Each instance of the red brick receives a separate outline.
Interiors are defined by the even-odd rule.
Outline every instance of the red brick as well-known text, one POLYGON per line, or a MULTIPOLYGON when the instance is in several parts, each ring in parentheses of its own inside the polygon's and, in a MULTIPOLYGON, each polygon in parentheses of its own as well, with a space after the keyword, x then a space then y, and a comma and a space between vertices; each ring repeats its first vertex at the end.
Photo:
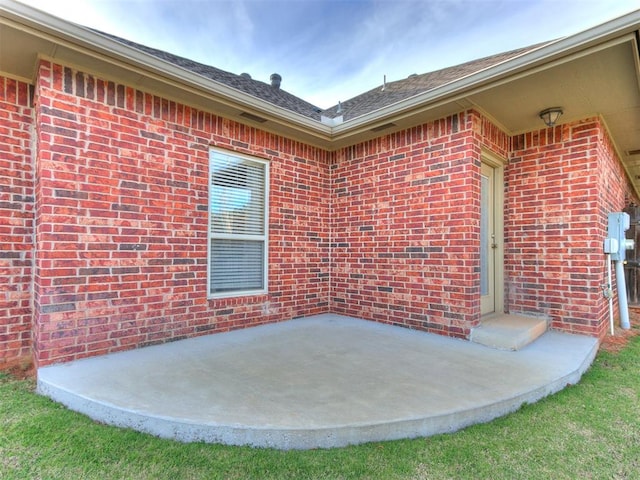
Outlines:
POLYGON ((17 359, 29 351, 32 328, 35 356, 39 365, 331 311, 462 338, 479 320, 479 167, 483 148, 509 160, 505 167, 506 310, 544 313, 551 316, 554 328, 600 336, 605 331, 606 307, 598 287, 604 274, 600 242, 607 224, 602 212, 619 210, 634 197, 630 184, 617 181, 625 175, 604 127, 597 118, 509 137, 485 117, 470 110, 330 153, 60 65, 41 61, 31 107, 29 85, 0 77, 0 176, 9 189, 0 193, 4 257, 0 256, 0 270, 9 279, 10 295, 0 301, 0 356, 17 359), (208 153, 210 144, 270 161, 269 294, 212 300, 206 297, 208 153), (33 117, 40 149, 33 173, 30 149, 33 117), (35 247, 31 244, 35 218, 39 221, 35 247), (35 312, 28 307, 33 296, 35 312))
POLYGON ((0 245, 0 268, 3 287, 0 292, 0 365, 10 363, 29 356, 31 352, 31 318, 32 312, 30 306, 33 251, 32 239, 34 222, 34 198, 30 135, 33 111, 31 107, 29 94, 31 87, 26 83, 0 76, 0 118, 2 122, 0 129, 0 181, 0 230, 2 238, 0 245))
POLYGON ((40 365, 162 341, 249 326, 327 311, 328 305, 316 306, 328 296, 329 278, 318 280, 317 272, 330 268, 322 262, 329 257, 328 153, 194 110, 142 92, 43 62, 39 73, 37 99, 55 98, 55 107, 45 100, 38 105, 42 128, 38 130, 41 153, 40 171, 39 210, 54 227, 38 239, 38 264, 42 266, 35 285, 42 302, 58 313, 37 314, 36 336, 45 332, 44 326, 55 315, 74 314, 73 321, 79 323, 92 318, 110 319, 99 327, 84 332, 74 326, 36 346, 36 356, 40 365), (214 144, 271 160, 271 203, 296 213, 289 218, 271 214, 270 258, 277 258, 287 251, 284 235, 303 238, 296 248, 296 288, 285 290, 287 264, 270 263, 269 280, 272 294, 232 299, 206 300, 206 269, 208 145, 214 144), (106 300, 85 302, 82 296, 62 296, 46 291, 50 284, 77 289, 79 294, 106 300), (65 147, 78 147, 71 160, 56 156, 64 137, 83 141, 65 147), (135 266, 126 274, 112 275, 116 270, 135 266), (54 192, 83 192, 64 198, 54 192), (304 235, 311 224, 315 231, 313 239, 304 235), (230 305, 236 306, 228 314, 215 314, 230 305), (75 338, 78 345, 60 343, 75 338), (75 306, 74 312, 57 311, 75 306), (90 96, 88 85, 95 86, 90 96))
POLYGON ((621 211, 634 196, 633 191, 604 127, 598 119, 587 119, 581 122, 560 127, 563 135, 550 135, 545 131, 512 140, 513 152, 506 174, 507 188, 506 224, 505 229, 511 244, 505 262, 509 293, 507 301, 509 308, 516 311, 532 311, 546 314, 552 319, 552 327, 572 332, 600 336, 604 334, 607 321, 607 304, 600 290, 606 267, 601 245, 607 229, 606 212, 621 211), (541 287, 533 290, 525 286, 535 284, 541 287), (529 258, 521 254, 525 252, 536 253, 529 258), (525 178, 534 178, 532 182, 521 182, 525 178), (538 284, 539 275, 545 276, 538 284), (532 260, 536 265, 527 265, 532 260))

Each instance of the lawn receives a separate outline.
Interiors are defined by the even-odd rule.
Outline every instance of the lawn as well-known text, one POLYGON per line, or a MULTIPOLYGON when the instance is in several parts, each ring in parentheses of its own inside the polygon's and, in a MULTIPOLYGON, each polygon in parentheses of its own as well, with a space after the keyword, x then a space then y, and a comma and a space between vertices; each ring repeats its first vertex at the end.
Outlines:
POLYGON ((490 423, 471 427, 457 433, 412 440, 375 443, 331 450, 283 451, 204 444, 184 444, 99 424, 33 393, 35 382, 0 373, 0 479, 373 479, 577 479, 640 479, 640 336, 633 336, 620 351, 601 351, 581 382, 535 404, 522 407, 519 411, 490 423))

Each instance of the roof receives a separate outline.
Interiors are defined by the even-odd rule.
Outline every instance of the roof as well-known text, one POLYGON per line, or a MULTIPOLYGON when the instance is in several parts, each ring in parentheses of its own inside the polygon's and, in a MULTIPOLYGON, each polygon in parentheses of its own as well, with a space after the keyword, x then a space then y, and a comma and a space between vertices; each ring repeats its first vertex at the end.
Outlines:
POLYGON ((13 0, 0 0, 0 73, 31 84, 36 81, 39 59, 45 59, 82 69, 95 75, 266 131, 328 151, 333 151, 470 110, 476 110, 507 135, 516 135, 545 128, 539 117, 539 111, 555 106, 563 107, 562 122, 573 122, 596 116, 602 119, 630 177, 640 191, 640 56, 639 51, 640 9, 565 38, 476 60, 459 65, 381 85, 337 106, 321 111, 306 101, 268 84, 105 34, 65 21, 13 0))
POLYGON ((331 108, 325 111, 323 115, 333 117, 342 114, 344 121, 370 113, 379 109, 426 92, 502 63, 513 58, 537 49, 551 41, 490 56, 427 73, 411 75, 405 79, 386 83, 331 108))
POLYGON ((123 44, 143 52, 207 78, 216 81, 277 106, 319 121, 321 109, 298 97, 264 82, 253 79, 246 74, 239 75, 229 72, 179 56, 106 33, 93 30, 97 33, 123 44))
POLYGON ((494 66, 537 49, 551 42, 542 43, 478 59, 428 73, 412 75, 405 79, 387 83, 325 110, 317 107, 298 97, 264 82, 253 79, 245 74, 235 74, 179 56, 106 33, 95 31, 99 34, 197 74, 221 83, 274 105, 305 116, 311 119, 320 121, 322 117, 335 118, 341 116, 343 121, 355 118, 420 94, 494 66))

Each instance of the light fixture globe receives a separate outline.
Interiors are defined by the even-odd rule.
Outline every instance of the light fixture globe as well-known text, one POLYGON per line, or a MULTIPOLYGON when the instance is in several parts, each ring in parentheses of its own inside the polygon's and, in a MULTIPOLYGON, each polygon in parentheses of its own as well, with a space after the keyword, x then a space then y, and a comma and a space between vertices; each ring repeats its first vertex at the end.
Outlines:
POLYGON ((539 113, 539 116, 543 121, 547 127, 552 127, 555 125, 559 118, 563 113, 563 109, 560 107, 552 107, 544 110, 539 113))

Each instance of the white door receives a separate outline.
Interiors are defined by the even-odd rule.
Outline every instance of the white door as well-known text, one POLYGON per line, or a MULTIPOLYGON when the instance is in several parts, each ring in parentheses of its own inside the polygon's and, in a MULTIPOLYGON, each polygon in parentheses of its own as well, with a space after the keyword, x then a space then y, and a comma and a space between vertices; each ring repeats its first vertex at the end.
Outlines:
POLYGON ((499 239, 496 236, 496 179, 495 168, 483 162, 481 173, 481 213, 480 236, 480 277, 481 311, 482 316, 496 312, 496 267, 498 243, 499 239))

